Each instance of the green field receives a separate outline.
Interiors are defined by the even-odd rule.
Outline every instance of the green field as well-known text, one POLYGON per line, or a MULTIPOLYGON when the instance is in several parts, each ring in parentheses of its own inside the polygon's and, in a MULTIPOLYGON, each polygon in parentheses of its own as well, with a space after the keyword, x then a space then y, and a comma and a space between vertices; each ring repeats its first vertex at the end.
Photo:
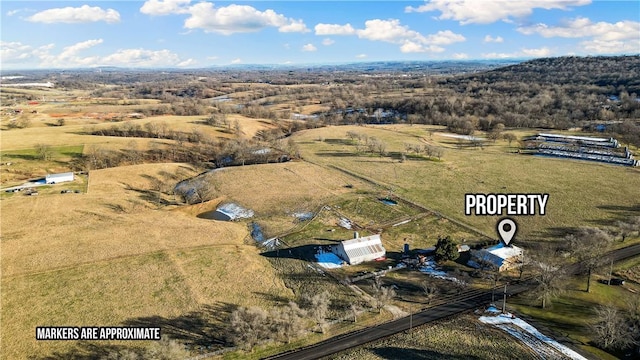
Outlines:
POLYGON ((336 166, 373 180, 396 194, 470 225, 488 234, 495 234, 496 216, 464 216, 464 194, 469 193, 546 193, 550 195, 545 216, 517 217, 519 240, 545 240, 562 238, 568 231, 580 226, 610 226, 637 213, 640 196, 640 169, 623 167, 589 162, 531 156, 518 154, 504 141, 489 144, 482 149, 470 147, 460 148, 448 138, 438 135, 444 130, 438 129, 433 135, 428 132, 434 129, 422 126, 395 126, 391 128, 380 126, 359 127, 355 126, 330 127, 304 131, 294 136, 300 142, 304 158, 322 164, 336 166), (347 139, 346 131, 356 131, 386 142, 388 155, 384 156, 357 153, 355 146, 347 139), (424 159, 400 161, 400 154, 404 149, 404 143, 431 144, 445 150, 441 161, 432 161, 424 159))

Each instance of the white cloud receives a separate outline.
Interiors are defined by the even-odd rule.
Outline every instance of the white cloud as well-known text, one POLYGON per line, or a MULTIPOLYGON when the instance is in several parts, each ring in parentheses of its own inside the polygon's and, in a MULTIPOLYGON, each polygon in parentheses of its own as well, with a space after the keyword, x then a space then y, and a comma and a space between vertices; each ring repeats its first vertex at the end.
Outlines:
POLYGON ((407 6, 404 12, 426 12, 439 11, 440 15, 435 18, 442 20, 452 20, 459 21, 462 25, 474 23, 485 24, 496 22, 500 20, 509 21, 513 18, 521 18, 532 14, 534 9, 543 9, 548 10, 555 9, 566 10, 572 7, 591 4, 591 0, 529 0, 525 1, 507 0, 426 0, 424 5, 417 7, 407 6))
POLYGON ((307 43, 309 44, 305 44, 302 48, 302 51, 309 52, 313 52, 317 51, 317 47, 310 43, 307 43))
POLYGON ((546 47, 541 47, 543 48, 533 49, 527 49, 525 48, 521 50, 522 54, 529 57, 546 57, 550 55, 552 53, 550 49, 546 47))
POLYGON ((156 50, 158 51, 143 49, 121 49, 114 53, 100 59, 100 63, 104 65, 135 67, 151 67, 178 66, 183 62, 178 55, 168 50, 156 50))
POLYGON ((239 58, 235 58, 237 59, 233 59, 231 62, 231 64, 238 64, 242 63, 242 60, 239 58))
POLYGON ((326 38, 322 40, 322 44, 326 46, 329 46, 335 43, 335 41, 329 38, 326 38))
POLYGON ((529 58, 548 57, 553 53, 548 47, 536 48, 538 49, 533 48, 531 49, 523 48, 519 51, 514 52, 510 53, 495 53, 497 52, 490 53, 486 53, 482 54, 482 57, 487 58, 497 59, 514 58, 529 58))
POLYGON ((209 56, 205 59, 210 60, 215 60, 219 59, 219 56, 209 56))
POLYGON ((47 23, 82 23, 104 21, 108 23, 115 23, 120 22, 120 15, 116 10, 112 9, 103 10, 101 7, 91 7, 87 5, 84 5, 76 8, 73 7, 57 8, 45 10, 37 13, 27 18, 28 21, 32 22, 47 23))
POLYGON ((614 23, 602 22, 593 23, 590 19, 582 17, 578 17, 564 22, 558 26, 551 26, 541 23, 532 26, 520 27, 516 30, 526 35, 531 35, 536 34, 548 38, 554 37, 569 38, 591 38, 580 43, 583 50, 589 53, 636 53, 640 52, 640 22, 625 20, 614 23))
POLYGON ((513 58, 518 57, 518 53, 498 53, 492 52, 494 53, 486 53, 482 54, 483 59, 484 58, 491 59, 498 59, 513 58))
POLYGON ((23 44, 20 42, 10 42, 0 41, 0 58, 2 63, 18 63, 30 59, 34 56, 34 50, 31 46, 23 44))
POLYGON ((296 32, 305 33, 310 31, 306 26, 302 20, 299 20, 289 19, 290 23, 285 25, 281 26, 278 28, 279 32, 287 33, 292 32, 296 32))
POLYGON ((426 38, 426 43, 436 45, 449 45, 458 42, 463 42, 466 40, 465 37, 459 34, 456 34, 449 30, 439 31, 435 34, 428 35, 426 38))
POLYGON ((575 19, 570 20, 559 26, 551 26, 541 23, 532 26, 524 27, 520 27, 516 30, 526 35, 537 34, 547 38, 554 37, 573 38, 588 37, 592 36, 601 40, 615 41, 634 38, 638 38, 640 31, 640 22, 626 20, 615 23, 601 22, 593 23, 589 18, 579 17, 575 19))
POLYGON ((362 58, 367 58, 367 54, 359 54, 355 56, 357 57, 355 58, 364 59, 362 58))
POLYGON ((191 0, 147 0, 140 9, 141 13, 154 16, 158 16, 165 15, 186 13, 188 12, 187 5, 189 5, 191 0))
POLYGON ((6 16, 8 16, 9 17, 14 15, 22 11, 22 9, 17 9, 15 10, 11 10, 6 12, 6 16))
POLYGON ((595 39, 595 40, 584 41, 580 43, 584 51, 588 53, 603 54, 632 54, 637 55, 640 51, 640 38, 632 39, 625 41, 608 41, 595 39))
POLYGON ((344 25, 334 24, 326 24, 320 23, 315 26, 315 35, 352 35, 356 33, 355 29, 348 23, 344 25))
POLYGON ((191 66, 196 62, 192 59, 183 60, 176 54, 168 50, 128 49, 121 49, 111 54, 105 55, 94 54, 90 55, 85 54, 88 49, 92 49, 103 43, 103 39, 91 39, 64 47, 60 53, 53 53, 54 43, 35 48, 18 42, 0 42, 3 63, 18 63, 24 65, 54 68, 62 68, 106 66, 149 67, 191 66))
POLYGON ((85 50, 100 44, 104 41, 101 39, 92 39, 94 40, 89 40, 77 43, 73 45, 65 47, 62 52, 56 58, 61 61, 74 59, 77 55, 77 54, 83 50, 85 50))
POLYGON ((213 4, 209 2, 202 2, 189 7, 189 11, 190 17, 184 22, 184 27, 188 29, 202 29, 206 32, 215 32, 227 35, 238 33, 256 32, 268 27, 276 27, 281 32, 307 32, 309 31, 301 20, 297 20, 289 18, 270 9, 264 11, 260 11, 248 5, 238 5, 234 4, 224 7, 215 8, 213 4))
POLYGON ((503 43, 504 41, 504 40, 501 36, 497 36, 494 38, 490 35, 486 35, 483 41, 483 42, 488 43, 503 43))
POLYGON ((454 55, 453 53, 453 58, 456 59, 462 60, 463 59, 468 59, 469 57, 469 55, 465 53, 455 53, 454 55))
POLYGON ((365 22, 365 29, 356 30, 357 37, 375 41, 382 41, 401 45, 400 50, 404 53, 441 52, 445 49, 437 45, 448 45, 457 42, 466 41, 463 35, 453 33, 449 30, 441 31, 425 36, 416 31, 412 30, 407 26, 401 25, 399 19, 380 20, 382 19, 373 19, 365 22))
POLYGON ((189 67, 194 65, 197 64, 197 61, 193 59, 190 58, 190 59, 185 60, 176 64, 176 66, 181 67, 189 67))

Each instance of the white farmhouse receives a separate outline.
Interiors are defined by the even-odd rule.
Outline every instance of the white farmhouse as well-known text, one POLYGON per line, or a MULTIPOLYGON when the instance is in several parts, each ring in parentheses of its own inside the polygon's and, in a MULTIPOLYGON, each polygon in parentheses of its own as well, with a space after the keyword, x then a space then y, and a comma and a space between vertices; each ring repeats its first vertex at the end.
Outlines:
POLYGON ((386 255, 386 251, 381 242, 380 234, 377 234, 365 237, 359 237, 359 235, 356 231, 354 239, 342 241, 339 245, 332 246, 332 252, 351 265, 354 265, 384 257, 386 255))
POLYGON ((69 182, 74 181, 74 174, 73 172, 70 172, 66 173, 50 174, 46 175, 45 180, 46 184, 54 184, 64 182, 69 182))

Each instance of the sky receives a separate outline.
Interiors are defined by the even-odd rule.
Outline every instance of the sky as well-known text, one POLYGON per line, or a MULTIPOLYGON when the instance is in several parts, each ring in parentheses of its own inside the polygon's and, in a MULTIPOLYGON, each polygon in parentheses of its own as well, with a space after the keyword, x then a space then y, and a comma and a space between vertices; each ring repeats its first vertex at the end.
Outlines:
POLYGON ((222 1, 200 0, 95 1, 1 1, 0 5, 0 69, 83 68, 101 66, 113 66, 143 68, 198 68, 235 64, 320 64, 374 61, 420 61, 506 59, 522 59, 571 55, 636 55, 640 53, 640 1, 572 0, 438 0, 412 1, 222 1))

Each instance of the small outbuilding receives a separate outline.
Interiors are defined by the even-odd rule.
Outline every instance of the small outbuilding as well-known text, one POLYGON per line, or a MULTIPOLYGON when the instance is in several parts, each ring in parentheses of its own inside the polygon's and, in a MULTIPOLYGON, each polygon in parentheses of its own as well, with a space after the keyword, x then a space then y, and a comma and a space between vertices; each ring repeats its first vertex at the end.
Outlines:
POLYGON ((342 241, 339 245, 332 246, 332 252, 352 266, 363 262, 376 260, 377 259, 382 258, 386 255, 386 251, 381 241, 380 235, 377 234, 365 237, 360 237, 356 231, 354 239, 342 241))
POLYGON ((45 183, 48 184, 54 184, 64 182, 69 182, 74 181, 74 173, 72 172, 67 172, 69 173, 48 174, 45 178, 45 183))

